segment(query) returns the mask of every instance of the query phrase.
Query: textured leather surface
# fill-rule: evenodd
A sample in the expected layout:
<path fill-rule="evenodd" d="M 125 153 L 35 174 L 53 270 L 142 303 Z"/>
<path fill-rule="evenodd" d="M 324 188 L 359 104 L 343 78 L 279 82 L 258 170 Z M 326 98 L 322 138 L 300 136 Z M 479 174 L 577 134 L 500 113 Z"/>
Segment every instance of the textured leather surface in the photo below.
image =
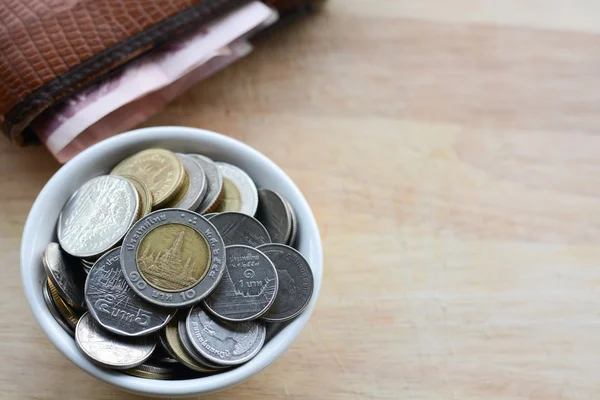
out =
<path fill-rule="evenodd" d="M 22 133 L 35 117 L 55 102 L 60 101 L 132 59 L 173 38 L 242 4 L 248 0 L 0 0 L 0 124 L 2 131 L 15 141 L 22 141 Z M 267 3 L 285 11 L 310 2 L 306 0 L 268 0 Z"/>

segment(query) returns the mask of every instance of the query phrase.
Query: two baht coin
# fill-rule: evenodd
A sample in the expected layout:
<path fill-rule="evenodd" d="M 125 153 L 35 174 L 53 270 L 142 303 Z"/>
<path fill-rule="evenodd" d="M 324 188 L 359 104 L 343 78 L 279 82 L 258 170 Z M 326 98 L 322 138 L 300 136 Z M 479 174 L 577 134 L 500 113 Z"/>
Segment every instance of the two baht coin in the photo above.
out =
<path fill-rule="evenodd" d="M 201 300 L 214 290 L 221 279 L 225 266 L 225 245 L 218 231 L 210 222 L 195 212 L 179 209 L 165 209 L 156 211 L 137 221 L 125 237 L 121 251 L 121 263 L 126 281 L 140 297 L 149 302 L 164 307 L 181 307 L 193 304 Z"/>

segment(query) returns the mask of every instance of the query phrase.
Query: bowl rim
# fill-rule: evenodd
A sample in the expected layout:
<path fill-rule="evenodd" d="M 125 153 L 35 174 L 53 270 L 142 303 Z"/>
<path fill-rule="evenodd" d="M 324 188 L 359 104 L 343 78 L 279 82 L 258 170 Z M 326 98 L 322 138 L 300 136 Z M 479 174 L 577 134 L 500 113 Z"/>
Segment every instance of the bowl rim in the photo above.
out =
<path fill-rule="evenodd" d="M 222 134 L 203 129 L 178 126 L 157 126 L 129 131 L 104 140 L 86 149 L 64 165 L 50 178 L 36 198 L 26 220 L 21 240 L 20 255 L 21 280 L 29 306 L 38 324 L 51 342 L 63 355 L 84 371 L 100 380 L 123 390 L 149 396 L 159 396 L 184 397 L 210 393 L 225 389 L 240 383 L 258 373 L 280 357 L 293 343 L 307 323 L 314 309 L 321 288 L 323 269 L 323 254 L 321 238 L 317 223 L 311 208 L 299 189 L 289 176 L 269 158 L 254 148 L 240 141 Z M 311 299 L 305 311 L 276 334 L 256 357 L 245 364 L 230 371 L 210 376 L 184 380 L 153 380 L 127 375 L 120 372 L 100 368 L 83 356 L 77 349 L 74 341 L 58 324 L 47 309 L 42 306 L 41 295 L 33 270 L 34 256 L 28 249 L 28 243 L 35 241 L 36 228 L 44 213 L 46 198 L 56 191 L 63 181 L 74 173 L 80 166 L 87 165 L 87 156 L 94 154 L 98 155 L 107 154 L 112 149 L 149 141 L 168 143 L 169 140 L 220 142 L 232 152 L 244 153 L 252 159 L 258 159 L 276 174 L 291 191 L 299 206 L 307 212 L 302 224 L 310 232 L 315 232 L 315 240 L 311 242 L 311 267 L 313 271 L 315 285 Z"/>

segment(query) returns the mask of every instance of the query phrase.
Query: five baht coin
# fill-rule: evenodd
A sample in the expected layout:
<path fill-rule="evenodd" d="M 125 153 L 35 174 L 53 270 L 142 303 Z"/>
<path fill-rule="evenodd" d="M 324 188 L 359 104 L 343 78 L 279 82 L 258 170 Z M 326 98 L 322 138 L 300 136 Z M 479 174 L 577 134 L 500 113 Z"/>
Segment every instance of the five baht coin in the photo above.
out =
<path fill-rule="evenodd" d="M 215 162 L 223 177 L 223 197 L 216 209 L 214 211 L 218 212 L 235 211 L 254 216 L 256 212 L 258 204 L 258 195 L 256 187 L 253 181 L 248 174 L 239 168 L 230 164 L 219 162 Z"/>
<path fill-rule="evenodd" d="M 78 266 L 74 265 L 74 260 L 64 254 L 57 243 L 51 242 L 46 248 L 42 256 L 42 263 L 49 278 L 60 295 L 70 306 L 80 310 L 85 309 L 85 302 L 83 290 L 83 286 L 85 278 Z"/>
<path fill-rule="evenodd" d="M 219 232 L 226 246 L 234 245 L 238 244 L 256 247 L 264 244 L 271 243 L 271 238 L 265 227 L 255 218 L 243 213 L 237 212 L 224 212 L 213 216 L 210 219 L 211 222 Z"/>
<path fill-rule="evenodd" d="M 206 176 L 207 190 L 203 199 L 197 210 L 200 214 L 210 213 L 218 204 L 222 192 L 223 182 L 223 178 L 220 171 L 212 160 L 208 157 L 196 154 L 187 154 L 191 157 L 197 162 L 198 162 L 204 171 Z"/>
<path fill-rule="evenodd" d="M 58 241 L 65 252 L 77 257 L 96 257 L 118 245 L 138 215 L 139 199 L 137 192 L 132 184 L 125 178 L 113 175 L 105 175 L 93 179 L 87 182 L 74 193 L 64 206 L 59 217 L 57 229 Z"/>
<path fill-rule="evenodd" d="M 278 291 L 278 281 L 277 272 L 274 265 L 268 257 L 260 251 L 249 246 L 241 245 L 234 245 L 226 248 L 227 255 L 226 260 L 226 269 L 223 278 L 214 291 L 204 301 L 206 308 L 213 314 L 222 319 L 235 322 L 246 321 L 258 318 L 266 312 L 273 303 Z"/>
<path fill-rule="evenodd" d="M 273 304 L 261 318 L 266 321 L 271 322 L 281 322 L 290 320 L 301 314 L 308 304 L 312 296 L 314 285 L 314 278 L 309 264 L 305 258 L 298 251 L 291 247 L 283 244 L 274 243 L 260 246 L 257 249 L 264 253 L 274 264 L 277 271 L 279 286 L 277 295 Z"/>
<path fill-rule="evenodd" d="M 213 291 L 221 279 L 225 266 L 225 246 L 219 233 L 210 222 L 195 212 L 181 209 L 165 209 L 155 211 L 136 222 L 125 237 L 121 251 L 121 262 L 125 278 L 134 291 L 145 300 L 163 307 L 181 307 L 193 304 L 201 300 Z"/>
<path fill-rule="evenodd" d="M 136 177 L 146 185 L 152 194 L 153 208 L 158 208 L 162 207 L 170 201 L 176 194 L 183 184 L 185 176 L 185 171 L 181 161 L 172 151 L 156 148 L 140 151 L 127 158 L 117 165 L 110 173 L 114 175 L 130 175 Z"/>
<path fill-rule="evenodd" d="M 258 190 L 259 203 L 257 211 L 255 216 L 257 220 L 261 222 L 268 232 L 273 243 L 288 243 L 291 237 L 293 221 L 290 210 L 287 206 L 286 201 L 282 196 L 271 190 L 262 188 Z"/>
<path fill-rule="evenodd" d="M 264 344 L 266 333 L 265 325 L 261 322 L 251 321 L 239 323 L 228 323 L 212 317 L 199 306 L 195 305 L 189 312 L 186 325 L 188 333 L 193 345 L 204 357 L 213 362 L 228 366 L 241 364 L 250 360 L 258 353 Z"/>
<path fill-rule="evenodd" d="M 116 369 L 126 369 L 133 368 L 145 362 L 151 355 L 156 345 L 156 337 L 152 335 L 137 337 L 130 337 L 120 336 L 105 330 L 96 322 L 87 311 L 79 321 L 76 328 L 75 333 L 76 344 L 85 355 L 91 360 L 97 364 L 104 367 Z"/>
<path fill-rule="evenodd" d="M 96 262 L 90 271 L 85 283 L 85 299 L 89 311 L 95 320 L 106 329 L 117 334 L 128 336 L 137 336 L 146 335 L 156 331 L 165 326 L 174 314 L 174 310 L 160 307 L 142 300 L 130 287 L 124 277 L 120 260 L 121 248 L 116 248 L 105 254 Z"/>

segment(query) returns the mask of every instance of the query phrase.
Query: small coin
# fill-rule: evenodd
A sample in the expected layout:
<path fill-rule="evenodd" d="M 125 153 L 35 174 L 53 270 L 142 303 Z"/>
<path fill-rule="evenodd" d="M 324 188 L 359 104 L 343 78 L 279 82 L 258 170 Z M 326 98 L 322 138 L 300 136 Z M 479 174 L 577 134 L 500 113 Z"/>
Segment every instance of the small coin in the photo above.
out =
<path fill-rule="evenodd" d="M 207 191 L 202 201 L 197 210 L 200 214 L 208 213 L 217 206 L 222 189 L 223 183 L 223 179 L 221 173 L 215 164 L 214 161 L 207 157 L 195 154 L 189 154 L 194 160 L 200 164 L 205 173 L 207 181 Z"/>
<path fill-rule="evenodd" d="M 139 217 L 149 214 L 152 210 L 152 195 L 149 190 L 147 186 L 139 179 L 133 176 L 129 175 L 123 175 L 123 177 L 130 181 L 138 193 L 140 200 L 140 213 Z"/>
<path fill-rule="evenodd" d="M 83 291 L 83 286 L 85 278 L 81 273 L 81 270 L 73 265 L 74 261 L 69 258 L 61 251 L 60 247 L 57 243 L 51 242 L 46 248 L 43 254 L 42 259 L 44 268 L 49 278 L 56 288 L 61 297 L 71 306 L 80 310 L 85 309 L 86 306 Z"/>
<path fill-rule="evenodd" d="M 130 369 L 142 364 L 150 357 L 156 345 L 156 338 L 152 335 L 137 337 L 126 337 L 116 335 L 105 330 L 86 312 L 78 322 L 75 333 L 76 344 L 84 354 L 94 362 L 104 367 L 116 369 Z"/>
<path fill-rule="evenodd" d="M 287 245 L 294 247 L 297 238 L 298 226 L 298 222 L 295 211 L 294 210 L 291 204 L 288 200 L 284 198 L 287 207 L 290 212 L 292 221 L 292 225 L 291 234 L 287 243 Z"/>
<path fill-rule="evenodd" d="M 144 363 L 134 368 L 121 370 L 126 374 L 143 378 L 148 379 L 152 379 L 165 380 L 174 379 L 177 375 L 178 369 L 176 365 L 168 364 L 160 362 L 150 359 Z"/>
<path fill-rule="evenodd" d="M 179 318 L 178 323 L 178 331 L 182 345 L 183 345 L 187 353 L 196 361 L 201 365 L 209 369 L 215 370 L 222 369 L 228 367 L 218 364 L 214 363 L 207 359 L 199 353 L 197 349 L 193 345 L 191 339 L 189 338 L 186 326 L 187 317 L 187 313 L 183 315 L 183 318 Z"/>
<path fill-rule="evenodd" d="M 220 233 L 226 246 L 239 244 L 254 247 L 264 244 L 271 243 L 271 238 L 265 227 L 257 220 L 249 215 L 237 212 L 223 212 L 211 217 L 210 221 Z"/>
<path fill-rule="evenodd" d="M 47 281 L 48 289 L 53 301 L 61 315 L 71 328 L 74 329 L 77 324 L 80 317 L 78 313 L 71 308 L 68 304 L 64 302 L 53 283 L 49 278 Z"/>
<path fill-rule="evenodd" d="M 262 251 L 274 264 L 277 271 L 279 287 L 274 303 L 269 309 L 261 318 L 266 321 L 271 322 L 281 322 L 290 320 L 300 315 L 310 301 L 313 292 L 314 282 L 312 271 L 308 262 L 298 251 L 286 245 L 273 243 L 259 246 L 258 250 Z"/>
<path fill-rule="evenodd" d="M 96 257 L 117 245 L 123 237 L 137 217 L 139 208 L 139 197 L 133 185 L 125 178 L 107 175 L 98 177 L 89 181 L 73 194 L 64 207 L 59 217 L 57 232 L 60 245 L 68 253 L 77 257 Z"/>
<path fill-rule="evenodd" d="M 177 316 L 172 319 L 162 332 L 163 342 L 168 349 L 180 363 L 190 369 L 200 372 L 210 373 L 215 370 L 206 366 L 196 361 L 186 350 L 181 340 L 179 333 L 178 320 L 181 316 Z M 185 315 L 182 316 L 185 320 Z"/>
<path fill-rule="evenodd" d="M 164 307 L 180 307 L 193 304 L 201 300 L 214 290 L 222 276 L 225 266 L 225 246 L 219 233 L 210 222 L 195 212 L 179 209 L 166 209 L 153 212 L 136 222 L 126 236 L 121 251 L 121 262 L 126 280 L 136 293 L 145 300 Z"/>
<path fill-rule="evenodd" d="M 286 200 L 280 195 L 272 190 L 262 188 L 258 190 L 259 203 L 256 215 L 257 220 L 261 222 L 269 233 L 273 243 L 288 243 L 292 232 L 292 216 L 290 211 L 286 204 Z"/>
<path fill-rule="evenodd" d="M 190 210 L 196 210 L 200 204 L 207 190 L 206 177 L 202 168 L 196 160 L 184 154 L 177 153 L 176 156 L 182 161 L 189 182 L 184 194 L 175 199 L 169 204 L 168 208 L 178 208 Z"/>
<path fill-rule="evenodd" d="M 278 289 L 278 279 L 276 270 L 271 260 L 260 251 L 254 248 L 243 245 L 234 245 L 226 248 L 226 266 L 223 278 L 214 291 L 204 300 L 204 304 L 210 312 L 224 320 L 237 322 L 255 319 L 264 314 L 274 302 Z"/>
<path fill-rule="evenodd" d="M 233 324 L 214 319 L 210 316 L 200 307 L 196 305 L 190 311 L 187 318 L 186 328 L 193 345 L 205 358 L 216 363 L 224 365 L 237 365 L 248 361 L 258 353 L 264 344 L 266 333 L 265 325 L 259 322 L 251 321 Z"/>
<path fill-rule="evenodd" d="M 129 286 L 123 275 L 120 259 L 121 248 L 119 247 L 103 255 L 94 265 L 90 271 L 85 283 L 85 300 L 92 316 L 104 328 L 114 333 L 127 336 L 137 336 L 146 335 L 156 331 L 165 326 L 174 314 L 172 310 L 157 307 L 150 303 L 143 301 Z"/>
<path fill-rule="evenodd" d="M 43 286 L 43 297 L 47 307 L 54 318 L 57 322 L 70 336 L 74 337 L 74 328 L 70 324 L 66 322 L 58 308 L 54 302 L 50 293 L 49 284 L 47 280 Z"/>
<path fill-rule="evenodd" d="M 141 151 L 127 158 L 117 165 L 110 173 L 114 175 L 128 175 L 136 177 L 140 180 L 147 186 L 151 193 L 153 202 L 153 208 L 160 208 L 169 202 L 176 194 L 183 184 L 185 173 L 182 162 L 173 152 L 163 149 L 158 148 Z"/>
<path fill-rule="evenodd" d="M 239 168 L 230 164 L 219 162 L 215 162 L 223 177 L 223 198 L 216 209 L 214 211 L 220 212 L 233 211 L 241 212 L 249 215 L 254 216 L 256 212 L 258 204 L 258 195 L 256 187 L 254 183 L 248 174 Z"/>

